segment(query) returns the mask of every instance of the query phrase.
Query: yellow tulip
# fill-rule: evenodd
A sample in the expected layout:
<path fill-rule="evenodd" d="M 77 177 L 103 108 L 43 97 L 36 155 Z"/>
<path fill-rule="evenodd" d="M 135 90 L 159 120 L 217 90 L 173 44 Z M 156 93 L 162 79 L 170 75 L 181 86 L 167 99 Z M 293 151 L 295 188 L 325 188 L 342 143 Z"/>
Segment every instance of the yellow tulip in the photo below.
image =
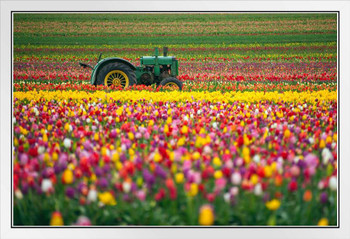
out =
<path fill-rule="evenodd" d="M 74 179 L 74 177 L 73 172 L 69 169 L 67 169 L 63 172 L 62 177 L 62 182 L 65 184 L 72 184 Z"/>
<path fill-rule="evenodd" d="M 214 213 L 212 207 L 209 205 L 204 205 L 200 208 L 199 217 L 199 224 L 202 225 L 208 226 L 213 224 L 214 222 Z"/>
<path fill-rule="evenodd" d="M 328 226 L 329 224 L 328 219 L 326 218 L 321 218 L 318 222 L 318 226 Z"/>
<path fill-rule="evenodd" d="M 281 202 L 279 200 L 275 199 L 272 200 L 265 203 L 267 204 L 265 204 L 268 209 L 273 211 L 277 210 L 280 206 Z"/>
<path fill-rule="evenodd" d="M 101 202 L 105 205 L 109 205 L 113 206 L 117 204 L 117 203 L 114 197 L 111 193 L 107 191 L 108 192 L 99 193 L 98 197 L 100 202 Z"/>
<path fill-rule="evenodd" d="M 53 212 L 51 217 L 50 224 L 52 226 L 60 226 L 64 225 L 63 219 L 61 213 L 56 211 L 57 212 Z"/>

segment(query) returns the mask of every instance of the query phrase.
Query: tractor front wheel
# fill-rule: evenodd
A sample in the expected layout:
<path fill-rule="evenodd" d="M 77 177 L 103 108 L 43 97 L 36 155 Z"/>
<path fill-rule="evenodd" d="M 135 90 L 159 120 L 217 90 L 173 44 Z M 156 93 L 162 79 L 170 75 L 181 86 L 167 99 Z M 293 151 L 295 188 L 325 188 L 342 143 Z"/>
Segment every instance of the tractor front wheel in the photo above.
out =
<path fill-rule="evenodd" d="M 103 67 L 98 74 L 96 84 L 99 85 L 103 85 L 109 87 L 113 85 L 117 87 L 121 86 L 122 88 L 126 88 L 135 84 L 136 84 L 136 76 L 134 71 L 128 66 L 122 63 L 110 63 Z"/>
<path fill-rule="evenodd" d="M 162 86 L 168 86 L 176 88 L 180 90 L 182 90 L 183 84 L 179 79 L 172 77 L 168 77 L 170 78 L 167 78 L 161 81 L 160 84 Z"/>

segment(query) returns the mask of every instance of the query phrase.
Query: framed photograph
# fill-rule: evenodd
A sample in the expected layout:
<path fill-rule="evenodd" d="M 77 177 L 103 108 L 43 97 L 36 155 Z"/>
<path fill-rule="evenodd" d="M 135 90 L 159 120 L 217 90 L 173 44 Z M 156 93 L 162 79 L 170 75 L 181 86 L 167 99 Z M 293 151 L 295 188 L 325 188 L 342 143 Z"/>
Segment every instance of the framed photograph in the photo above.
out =
<path fill-rule="evenodd" d="M 189 2 L 141 2 L 131 1 L 83 2 L 20 2 L 1 1 L 1 238 L 64 238 L 76 236 L 87 238 L 169 238 L 188 237 L 257 238 L 349 238 L 349 183 L 347 153 L 346 96 L 349 73 L 349 24 L 350 4 L 346 2 L 267 2 L 263 1 Z"/>

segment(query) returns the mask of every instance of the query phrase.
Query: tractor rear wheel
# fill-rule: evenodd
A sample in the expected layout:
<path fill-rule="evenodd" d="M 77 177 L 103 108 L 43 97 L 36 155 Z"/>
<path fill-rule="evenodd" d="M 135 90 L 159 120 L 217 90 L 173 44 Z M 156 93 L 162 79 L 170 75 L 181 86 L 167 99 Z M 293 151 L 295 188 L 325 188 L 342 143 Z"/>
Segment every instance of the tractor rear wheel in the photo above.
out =
<path fill-rule="evenodd" d="M 103 85 L 109 87 L 113 85 L 116 87 L 122 86 L 120 87 L 124 88 L 136 84 L 136 76 L 134 71 L 128 66 L 122 63 L 109 63 L 101 69 L 97 76 L 96 85 Z"/>
<path fill-rule="evenodd" d="M 166 86 L 175 87 L 179 89 L 180 90 L 182 90 L 183 84 L 180 80 L 174 77 L 169 77 L 165 79 L 160 82 L 161 87 L 162 86 Z"/>

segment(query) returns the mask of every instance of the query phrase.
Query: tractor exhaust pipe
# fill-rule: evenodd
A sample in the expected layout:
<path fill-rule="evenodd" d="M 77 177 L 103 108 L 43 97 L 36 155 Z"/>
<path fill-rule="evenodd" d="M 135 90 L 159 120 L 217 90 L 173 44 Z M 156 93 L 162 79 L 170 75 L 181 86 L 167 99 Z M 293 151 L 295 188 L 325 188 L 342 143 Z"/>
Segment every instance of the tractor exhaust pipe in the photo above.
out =
<path fill-rule="evenodd" d="M 97 63 L 101 60 L 102 55 L 102 51 L 99 55 Z"/>
<path fill-rule="evenodd" d="M 86 67 L 93 69 L 95 68 L 90 65 L 85 63 L 79 62 L 79 65 L 84 68 L 88 68 Z"/>
<path fill-rule="evenodd" d="M 163 47 L 163 56 L 167 56 L 168 52 L 168 47 Z"/>
<path fill-rule="evenodd" d="M 90 65 L 85 63 L 79 62 L 79 65 L 84 68 L 89 68 L 94 69 L 94 67 Z M 98 58 L 97 63 L 101 60 L 102 54 L 103 53 L 100 53 Z"/>

